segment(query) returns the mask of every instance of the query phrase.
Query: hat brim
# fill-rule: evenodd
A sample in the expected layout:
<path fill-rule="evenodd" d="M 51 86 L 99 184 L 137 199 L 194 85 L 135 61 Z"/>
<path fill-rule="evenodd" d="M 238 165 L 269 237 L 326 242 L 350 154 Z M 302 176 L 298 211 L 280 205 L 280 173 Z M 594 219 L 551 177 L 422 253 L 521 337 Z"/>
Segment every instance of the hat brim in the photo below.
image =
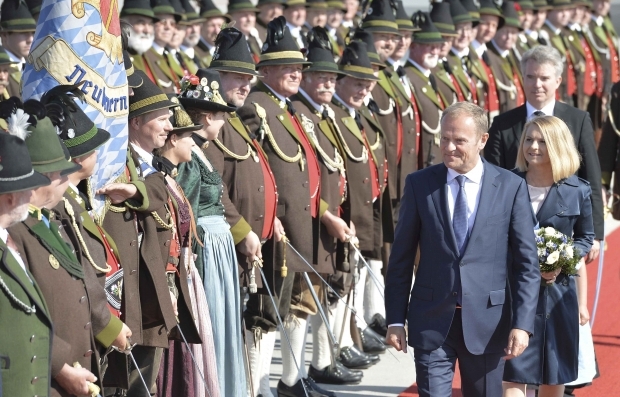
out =
<path fill-rule="evenodd" d="M 231 9 L 229 8 L 227 12 L 229 14 L 231 14 L 235 12 L 252 12 L 259 13 L 260 11 L 259 9 L 253 6 L 251 7 L 247 6 L 249 7 L 241 7 L 237 9 Z"/>
<path fill-rule="evenodd" d="M 236 73 L 253 76 L 260 77 L 262 77 L 258 71 L 240 67 L 224 66 L 209 66 L 209 69 L 218 71 L 219 72 L 229 72 Z"/>
<path fill-rule="evenodd" d="M 335 65 L 333 67 L 320 65 L 316 65 L 316 63 L 314 63 L 309 67 L 302 70 L 303 73 L 320 72 L 328 73 L 332 73 L 344 75 L 345 73 L 341 70 L 339 69 L 337 64 L 333 64 Z"/>
<path fill-rule="evenodd" d="M 392 27 L 380 26 L 372 27 L 368 26 L 370 27 L 364 27 L 363 29 L 366 31 L 374 33 L 378 33 L 391 34 L 398 36 L 402 36 L 398 29 Z"/>
<path fill-rule="evenodd" d="M 200 124 L 197 124 L 199 125 L 196 125 L 184 127 L 173 128 L 173 130 L 169 133 L 178 135 L 183 134 L 189 132 L 194 132 L 202 129 L 204 125 Z"/>
<path fill-rule="evenodd" d="M 93 137 L 82 144 L 75 146 L 71 147 L 67 147 L 69 152 L 72 157 L 80 157 L 89 154 L 101 146 L 110 139 L 111 135 L 108 131 L 98 128 L 97 133 Z"/>
<path fill-rule="evenodd" d="M 159 101 L 150 105 L 145 106 L 132 112 L 130 110 L 128 117 L 130 119 L 134 118 L 141 115 L 155 111 L 174 107 L 178 105 L 167 99 L 165 100 Z"/>
<path fill-rule="evenodd" d="M 437 38 L 438 37 L 426 38 L 422 38 L 418 37 L 416 38 L 414 33 L 413 43 L 420 44 L 441 44 L 445 42 L 447 40 L 443 37 Z"/>
<path fill-rule="evenodd" d="M 298 59 L 300 58 L 283 58 L 279 59 L 275 59 L 263 61 L 261 61 L 255 66 L 258 68 L 265 66 L 269 66 L 288 65 L 297 65 L 295 64 L 304 65 L 309 65 L 312 63 L 310 62 L 305 61 Z"/>
<path fill-rule="evenodd" d="M 81 169 L 82 166 L 67 160 L 63 157 L 62 159 L 49 163 L 39 165 L 37 164 L 33 164 L 33 168 L 36 172 L 45 173 L 60 172 L 61 176 L 69 175 Z"/>
<path fill-rule="evenodd" d="M 135 73 L 127 77 L 129 87 L 133 88 L 137 88 L 143 85 L 143 81 L 142 77 Z"/>
<path fill-rule="evenodd" d="M 0 186 L 0 194 L 14 193 L 33 189 L 44 186 L 48 186 L 51 182 L 50 182 L 49 178 L 34 170 L 31 175 L 25 178 L 8 182 L 3 182 Z"/>
<path fill-rule="evenodd" d="M 341 69 L 341 76 L 346 76 L 369 81 L 379 81 L 378 77 L 374 76 L 374 74 L 368 74 L 359 72 L 349 71 L 342 71 Z"/>
<path fill-rule="evenodd" d="M 183 106 L 185 108 L 196 108 L 210 112 L 224 112 L 228 113 L 236 111 L 237 107 L 229 106 L 220 104 L 215 102 L 192 98 L 178 97 L 179 101 Z"/>
<path fill-rule="evenodd" d="M 120 17 L 121 19 L 126 16 L 135 15 L 143 16 L 151 18 L 154 22 L 160 21 L 158 20 L 160 19 L 156 17 L 152 9 L 142 9 L 132 8 L 134 9 L 121 10 Z"/>
<path fill-rule="evenodd" d="M 4 32 L 14 32 L 18 33 L 35 32 L 36 30 L 36 25 L 32 25 L 28 24 L 29 25 L 16 25 L 8 27 L 3 27 L 0 29 Z"/>

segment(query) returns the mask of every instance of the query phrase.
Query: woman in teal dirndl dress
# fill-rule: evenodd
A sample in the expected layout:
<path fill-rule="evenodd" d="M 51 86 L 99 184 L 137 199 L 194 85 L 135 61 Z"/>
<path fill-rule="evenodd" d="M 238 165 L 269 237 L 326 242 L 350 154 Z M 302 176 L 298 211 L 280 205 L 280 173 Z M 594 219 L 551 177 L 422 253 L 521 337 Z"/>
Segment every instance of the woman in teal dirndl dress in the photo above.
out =
<path fill-rule="evenodd" d="M 219 94 L 219 73 L 215 71 L 200 69 L 197 76 L 189 76 L 183 79 L 182 86 L 183 90 L 179 96 L 179 100 L 191 115 L 195 124 L 203 124 L 203 129 L 195 133 L 194 137 L 198 146 L 194 148 L 191 161 L 180 165 L 177 178 L 191 204 L 197 226 L 197 241 L 193 245 L 193 251 L 196 256 L 196 265 L 202 276 L 211 319 L 219 383 L 221 396 L 232 397 L 247 397 L 247 389 L 242 346 L 241 306 L 236 252 L 229 224 L 225 220 L 222 201 L 223 185 L 221 177 L 200 148 L 210 141 L 216 139 L 223 125 L 225 112 L 235 111 L 234 107 L 228 107 Z"/>

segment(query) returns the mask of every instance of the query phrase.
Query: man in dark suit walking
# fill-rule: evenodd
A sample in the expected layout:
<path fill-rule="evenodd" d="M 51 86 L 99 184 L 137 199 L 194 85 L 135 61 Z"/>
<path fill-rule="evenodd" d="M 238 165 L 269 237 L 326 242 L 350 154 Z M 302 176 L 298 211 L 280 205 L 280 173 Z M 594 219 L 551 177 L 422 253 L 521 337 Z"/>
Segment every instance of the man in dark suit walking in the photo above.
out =
<path fill-rule="evenodd" d="M 564 65 L 560 53 L 555 49 L 548 46 L 539 46 L 527 51 L 522 57 L 521 66 L 525 90 L 526 104 L 504 113 L 496 117 L 489 131 L 489 139 L 484 152 L 485 159 L 495 165 L 508 169 L 514 168 L 520 139 L 525 124 L 529 119 L 538 115 L 552 115 L 564 120 L 572 134 L 582 159 L 577 175 L 590 183 L 592 190 L 592 198 L 593 216 L 596 238 L 591 250 L 586 257 L 586 264 L 597 258 L 600 248 L 600 242 L 604 237 L 603 203 L 601 185 L 601 171 L 594 140 L 593 125 L 588 113 L 572 106 L 555 100 L 556 92 L 562 81 L 562 72 Z"/>
<path fill-rule="evenodd" d="M 404 323 L 408 321 L 409 346 L 414 348 L 419 396 L 451 396 L 455 362 L 459 360 L 463 394 L 469 396 L 502 396 L 502 377 L 505 360 L 519 356 L 527 346 L 534 327 L 540 278 L 531 210 L 525 181 L 514 174 L 483 161 L 479 154 L 487 142 L 488 119 L 484 110 L 469 102 L 459 102 L 444 110 L 441 121 L 441 151 L 443 163 L 408 175 L 386 281 L 385 295 L 388 330 L 387 341 L 398 350 L 407 351 Z M 420 259 L 409 301 L 409 295 L 418 246 Z"/>

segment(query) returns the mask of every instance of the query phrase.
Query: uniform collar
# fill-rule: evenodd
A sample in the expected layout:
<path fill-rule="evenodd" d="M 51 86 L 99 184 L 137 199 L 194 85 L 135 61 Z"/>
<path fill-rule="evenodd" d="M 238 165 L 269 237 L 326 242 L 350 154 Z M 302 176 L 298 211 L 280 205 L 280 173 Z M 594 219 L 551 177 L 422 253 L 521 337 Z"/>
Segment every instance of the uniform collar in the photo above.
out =
<path fill-rule="evenodd" d="M 545 19 L 545 25 L 549 27 L 556 35 L 560 35 L 561 33 L 561 29 L 556 27 L 547 19 L 546 21 Z"/>
<path fill-rule="evenodd" d="M 302 96 L 311 104 L 315 111 L 322 113 L 323 109 L 323 105 L 318 104 L 301 88 L 300 87 L 298 93 Z"/>
<path fill-rule="evenodd" d="M 339 97 L 337 93 L 335 93 L 334 96 L 335 99 L 343 106 L 347 109 L 351 117 L 355 118 L 356 110 L 347 104 Z"/>
<path fill-rule="evenodd" d="M 153 159 L 153 154 L 148 152 L 136 145 L 132 143 L 131 142 L 131 147 L 142 160 L 150 165 L 151 164 Z"/>
<path fill-rule="evenodd" d="M 494 38 L 491 42 L 491 43 L 500 55 L 502 58 L 506 58 L 509 54 L 510 51 L 508 50 L 504 50 L 500 49 L 494 40 Z"/>
<path fill-rule="evenodd" d="M 274 90 L 268 85 L 264 83 L 263 83 L 276 98 L 277 100 L 278 98 L 280 107 L 284 108 L 286 105 L 286 98 L 278 93 Z"/>
<path fill-rule="evenodd" d="M 153 50 L 160 55 L 163 55 L 164 53 L 165 48 L 158 45 L 157 43 L 153 42 L 152 45 Z"/>
<path fill-rule="evenodd" d="M 452 47 L 450 51 L 454 54 L 460 58 L 462 58 L 469 55 L 469 47 L 464 48 L 462 51 L 458 51 L 456 48 Z"/>
<path fill-rule="evenodd" d="M 195 51 L 193 47 L 187 47 L 182 45 L 180 48 L 190 59 L 193 59 L 195 56 Z"/>
<path fill-rule="evenodd" d="M 430 76 L 431 72 L 429 69 L 427 69 L 420 65 L 412 59 L 410 57 L 408 60 L 427 78 Z"/>

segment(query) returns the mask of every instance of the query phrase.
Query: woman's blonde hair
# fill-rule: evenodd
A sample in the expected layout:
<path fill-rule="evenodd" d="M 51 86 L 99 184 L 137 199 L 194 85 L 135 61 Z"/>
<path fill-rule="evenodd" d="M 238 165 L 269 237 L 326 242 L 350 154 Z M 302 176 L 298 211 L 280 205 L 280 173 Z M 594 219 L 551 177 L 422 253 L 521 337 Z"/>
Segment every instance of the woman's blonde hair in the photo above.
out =
<path fill-rule="evenodd" d="M 567 125 L 559 118 L 552 116 L 535 117 L 526 123 L 521 136 L 519 146 L 516 162 L 516 166 L 520 171 L 524 172 L 528 170 L 528 164 L 525 158 L 523 147 L 528 130 L 535 126 L 540 131 L 545 142 L 551 165 L 554 182 L 558 182 L 575 174 L 579 168 L 581 158 Z"/>

